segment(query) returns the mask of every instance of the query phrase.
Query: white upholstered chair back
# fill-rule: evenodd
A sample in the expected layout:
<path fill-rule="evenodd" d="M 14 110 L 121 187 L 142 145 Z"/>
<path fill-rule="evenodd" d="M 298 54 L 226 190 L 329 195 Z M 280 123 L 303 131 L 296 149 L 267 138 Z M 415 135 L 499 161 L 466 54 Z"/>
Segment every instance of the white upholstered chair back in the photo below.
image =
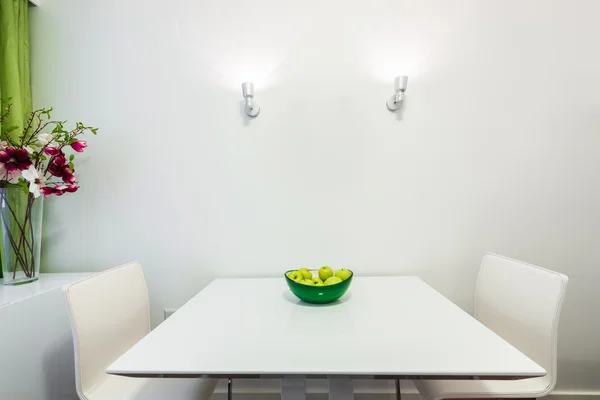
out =
<path fill-rule="evenodd" d="M 149 302 L 146 284 L 140 262 L 132 262 L 103 272 L 76 283 L 64 287 L 71 318 L 75 351 L 75 364 L 76 382 L 78 394 L 83 397 L 106 379 L 106 368 L 150 331 Z"/>
<path fill-rule="evenodd" d="M 546 395 L 555 387 L 557 374 L 557 335 L 560 312 L 565 296 L 568 279 L 565 275 L 518 261 L 492 254 L 486 254 L 483 259 L 477 283 L 475 303 L 475 317 L 481 322 L 547 370 L 547 376 L 541 379 L 547 387 Z"/>

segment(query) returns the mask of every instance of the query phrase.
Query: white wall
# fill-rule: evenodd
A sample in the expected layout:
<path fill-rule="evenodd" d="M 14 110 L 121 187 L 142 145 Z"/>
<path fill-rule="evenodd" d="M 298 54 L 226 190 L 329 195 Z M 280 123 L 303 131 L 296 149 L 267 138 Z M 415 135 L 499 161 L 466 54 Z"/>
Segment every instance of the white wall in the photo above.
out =
<path fill-rule="evenodd" d="M 314 0 L 196 1 L 49 0 L 31 12 L 34 99 L 38 105 L 54 105 L 58 118 L 82 121 L 102 128 L 76 169 L 83 188 L 77 194 L 47 200 L 44 266 L 49 271 L 100 270 L 136 258 L 143 262 L 152 297 L 154 323 L 161 321 L 163 307 L 178 307 L 216 276 L 277 276 L 290 267 L 327 265 L 351 267 L 359 274 L 417 274 L 461 306 L 471 310 L 475 278 L 483 252 L 492 251 L 564 272 L 572 278 L 561 325 L 559 390 L 566 391 L 600 391 L 600 307 L 598 253 L 600 228 L 600 52 L 598 48 L 600 3 L 594 0 L 383 1 Z M 263 113 L 249 122 L 240 111 L 241 81 L 254 80 Z M 406 104 L 402 113 L 390 114 L 383 103 L 392 92 L 394 75 L 410 74 Z"/>

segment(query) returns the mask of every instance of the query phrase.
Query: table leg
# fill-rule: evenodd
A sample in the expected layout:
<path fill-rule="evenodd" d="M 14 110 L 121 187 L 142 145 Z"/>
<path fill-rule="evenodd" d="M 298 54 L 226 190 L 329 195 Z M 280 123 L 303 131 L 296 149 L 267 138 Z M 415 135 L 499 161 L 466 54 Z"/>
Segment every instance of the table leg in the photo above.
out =
<path fill-rule="evenodd" d="M 229 378 L 228 381 L 228 394 L 227 396 L 228 400 L 232 400 L 232 378 Z"/>
<path fill-rule="evenodd" d="M 400 379 L 395 379 L 396 396 L 396 400 L 401 400 Z"/>
<path fill-rule="evenodd" d="M 353 381 L 349 378 L 330 378 L 329 381 L 329 400 L 351 400 L 354 398 L 353 385 Z"/>
<path fill-rule="evenodd" d="M 305 400 L 305 378 L 297 378 L 284 378 L 282 381 L 281 400 Z"/>

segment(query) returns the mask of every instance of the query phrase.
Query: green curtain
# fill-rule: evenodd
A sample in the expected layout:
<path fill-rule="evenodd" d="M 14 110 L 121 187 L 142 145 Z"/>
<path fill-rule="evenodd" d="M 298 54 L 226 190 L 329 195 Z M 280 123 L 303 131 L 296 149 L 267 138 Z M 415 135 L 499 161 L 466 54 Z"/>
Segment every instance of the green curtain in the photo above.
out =
<path fill-rule="evenodd" d="M 29 115 L 32 111 L 32 106 L 30 82 L 29 45 L 28 0 L 0 0 L 0 105 L 2 110 L 10 98 L 11 108 L 10 116 L 0 125 L 0 132 L 5 128 L 16 126 L 19 127 L 10 134 L 18 137 L 23 129 Z M 0 268 L 0 278 L 3 276 Z"/>
<path fill-rule="evenodd" d="M 18 126 L 20 128 L 12 133 L 17 136 L 21 133 L 29 114 L 32 110 L 30 81 L 29 44 L 28 8 L 28 0 L 0 0 L 0 102 L 4 105 L 10 98 L 11 108 L 11 113 L 8 119 L 3 122 L 4 127 Z"/>

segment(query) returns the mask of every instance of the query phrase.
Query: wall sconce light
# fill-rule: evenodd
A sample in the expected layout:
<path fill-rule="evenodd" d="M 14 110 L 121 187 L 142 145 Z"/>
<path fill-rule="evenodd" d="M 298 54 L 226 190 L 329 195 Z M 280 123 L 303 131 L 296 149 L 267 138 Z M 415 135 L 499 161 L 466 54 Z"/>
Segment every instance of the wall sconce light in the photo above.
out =
<path fill-rule="evenodd" d="M 405 98 L 405 93 L 407 86 L 408 76 L 397 76 L 394 81 L 395 94 L 390 97 L 386 103 L 388 110 L 393 112 L 399 109 L 403 102 Z"/>
<path fill-rule="evenodd" d="M 246 114 L 250 117 L 257 117 L 260 111 L 260 107 L 254 99 L 254 86 L 252 82 L 242 82 L 242 88 L 243 96 L 245 100 L 245 105 L 244 110 Z"/>

